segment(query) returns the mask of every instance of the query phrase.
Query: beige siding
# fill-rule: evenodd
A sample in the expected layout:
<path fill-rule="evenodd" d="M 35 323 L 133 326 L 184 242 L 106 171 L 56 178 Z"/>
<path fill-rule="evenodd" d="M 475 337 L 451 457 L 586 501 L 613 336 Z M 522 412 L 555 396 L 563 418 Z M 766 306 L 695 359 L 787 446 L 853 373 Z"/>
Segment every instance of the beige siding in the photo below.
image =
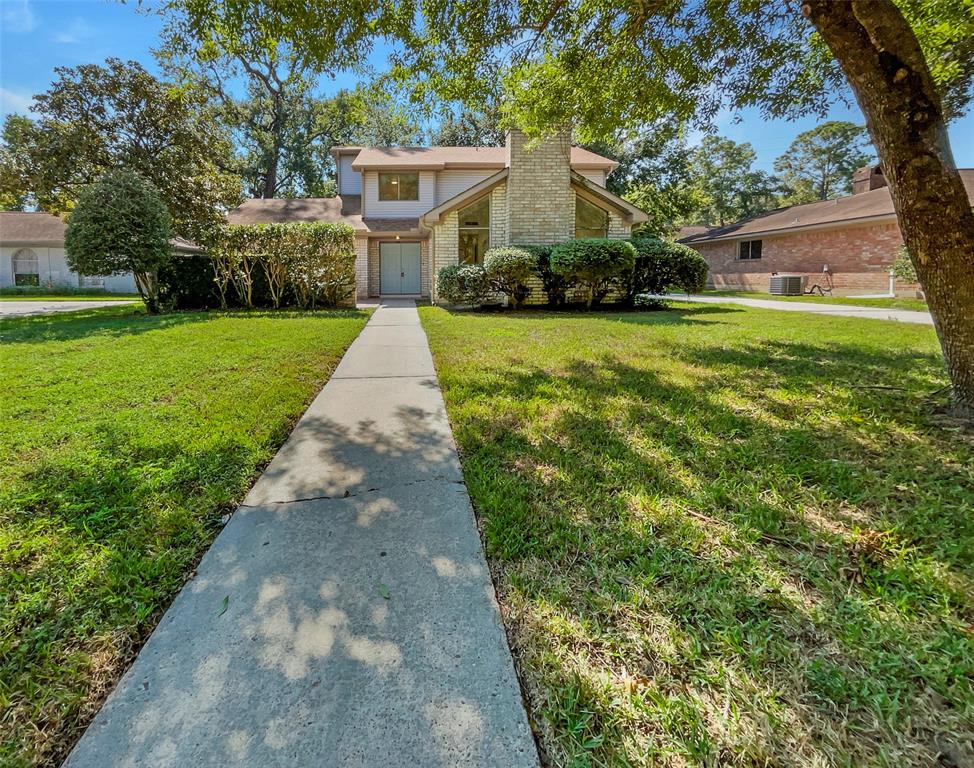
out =
<path fill-rule="evenodd" d="M 496 169 L 467 169 L 463 170 L 446 170 L 436 173 L 436 206 L 443 203 L 498 172 Z"/>
<path fill-rule="evenodd" d="M 590 181 L 602 187 L 606 187 L 606 175 L 604 171 L 600 170 L 579 170 L 578 173 Z"/>
<path fill-rule="evenodd" d="M 340 185 L 339 195 L 361 195 L 361 173 L 352 169 L 352 164 L 357 156 L 354 155 L 341 155 L 340 159 L 339 174 Z"/>
<path fill-rule="evenodd" d="M 419 201 L 379 201 L 378 196 L 378 171 L 366 171 L 363 180 L 363 214 L 372 217 L 403 218 L 417 217 L 435 207 L 436 175 L 435 171 L 420 171 L 419 176 Z"/>

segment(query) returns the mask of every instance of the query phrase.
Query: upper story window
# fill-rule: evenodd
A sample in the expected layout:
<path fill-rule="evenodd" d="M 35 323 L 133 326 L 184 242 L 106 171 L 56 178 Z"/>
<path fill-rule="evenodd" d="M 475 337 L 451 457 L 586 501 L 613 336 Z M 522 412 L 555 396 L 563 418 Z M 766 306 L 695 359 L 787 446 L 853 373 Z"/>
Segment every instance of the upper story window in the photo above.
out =
<path fill-rule="evenodd" d="M 482 264 L 484 255 L 489 246 L 490 197 L 486 196 L 466 208 L 460 210 L 458 214 L 459 238 L 459 263 L 464 264 Z"/>
<path fill-rule="evenodd" d="M 39 264 L 37 255 L 31 248 L 22 248 L 14 253 L 12 259 L 12 270 L 15 286 L 39 286 Z"/>
<path fill-rule="evenodd" d="M 575 212 L 575 238 L 607 238 L 608 226 L 608 213 L 595 205 L 576 195 Z"/>
<path fill-rule="evenodd" d="M 380 201 L 419 201 L 419 175 L 417 171 L 410 173 L 378 173 L 379 182 L 378 197 Z"/>
<path fill-rule="evenodd" d="M 752 260 L 761 259 L 762 253 L 762 240 L 753 240 L 751 241 L 742 241 L 739 243 L 738 258 L 741 260 Z"/>

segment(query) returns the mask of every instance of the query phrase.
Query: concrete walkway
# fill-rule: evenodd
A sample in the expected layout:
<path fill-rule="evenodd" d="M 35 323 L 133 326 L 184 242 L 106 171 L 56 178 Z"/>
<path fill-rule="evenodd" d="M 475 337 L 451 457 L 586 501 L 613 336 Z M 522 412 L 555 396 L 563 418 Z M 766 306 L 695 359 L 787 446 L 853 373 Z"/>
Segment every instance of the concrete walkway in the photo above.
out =
<path fill-rule="evenodd" d="M 0 300 L 0 317 L 25 316 L 67 312 L 111 306 L 127 305 L 136 302 L 125 300 L 42 300 L 6 301 Z"/>
<path fill-rule="evenodd" d="M 932 316 L 926 312 L 834 304 L 792 301 L 782 301 L 733 297 L 703 296 L 680 294 L 671 294 L 666 298 L 701 303 L 724 304 L 730 303 L 766 309 L 872 319 L 889 320 L 910 323 L 933 325 Z"/>
<path fill-rule="evenodd" d="M 385 766 L 538 766 L 538 762 L 427 341 L 413 301 L 383 302 L 289 438 L 201 562 L 196 577 L 182 591 L 65 764 L 71 768 L 122 766 L 339 766 L 343 768 Z"/>

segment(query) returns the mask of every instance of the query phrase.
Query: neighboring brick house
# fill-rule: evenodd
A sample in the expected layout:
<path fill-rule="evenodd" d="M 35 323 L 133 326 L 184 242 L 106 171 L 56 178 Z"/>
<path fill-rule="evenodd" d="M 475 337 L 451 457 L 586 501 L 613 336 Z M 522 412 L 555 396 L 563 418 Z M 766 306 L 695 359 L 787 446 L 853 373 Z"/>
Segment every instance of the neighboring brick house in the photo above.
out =
<path fill-rule="evenodd" d="M 633 225 L 647 220 L 644 213 L 605 188 L 606 177 L 618 164 L 614 161 L 570 144 L 567 134 L 559 134 L 532 147 L 524 133 L 510 132 L 504 147 L 375 148 L 333 147 L 338 173 L 339 197 L 310 199 L 253 199 L 228 213 L 230 223 L 262 223 L 296 221 L 345 221 L 356 229 L 356 291 L 358 298 L 393 295 L 436 298 L 435 276 L 441 267 L 459 263 L 481 263 L 486 249 L 509 244 L 549 244 L 581 236 L 627 237 Z"/>
<path fill-rule="evenodd" d="M 853 194 L 845 197 L 783 208 L 730 225 L 693 232 L 681 232 L 680 242 L 693 248 L 703 255 L 710 265 L 709 285 L 714 288 L 767 291 L 771 273 L 803 275 L 807 289 L 816 284 L 827 286 L 830 282 L 836 295 L 884 293 L 890 289 L 889 270 L 903 242 L 889 190 L 879 166 L 858 169 L 853 180 Z M 974 170 L 965 169 L 960 172 L 970 198 L 974 201 Z M 915 292 L 919 286 L 898 283 L 896 289 L 906 293 Z"/>

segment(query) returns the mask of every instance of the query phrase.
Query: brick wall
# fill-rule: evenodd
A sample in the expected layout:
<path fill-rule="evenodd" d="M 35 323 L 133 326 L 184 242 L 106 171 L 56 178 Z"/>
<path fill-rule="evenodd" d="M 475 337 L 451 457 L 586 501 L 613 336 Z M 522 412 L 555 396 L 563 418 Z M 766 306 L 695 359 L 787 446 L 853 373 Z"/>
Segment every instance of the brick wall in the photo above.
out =
<path fill-rule="evenodd" d="M 355 240 L 355 246 L 356 260 L 355 264 L 356 284 L 356 298 L 366 298 L 370 295 L 369 290 L 369 242 L 367 237 L 357 237 Z"/>
<path fill-rule="evenodd" d="M 793 233 L 780 236 L 762 238 L 762 259 L 753 261 L 737 259 L 737 242 L 723 242 L 693 245 L 707 260 L 710 266 L 709 284 L 716 288 L 767 291 L 771 272 L 806 275 L 806 287 L 826 283 L 822 270 L 826 263 L 831 270 L 834 294 L 883 293 L 888 290 L 889 281 L 888 272 L 903 241 L 895 221 L 861 226 Z M 897 282 L 897 292 L 903 295 L 914 295 L 918 286 Z"/>
<path fill-rule="evenodd" d="M 509 172 L 507 187 L 508 225 L 507 235 L 511 243 L 540 244 L 559 242 L 572 238 L 574 232 L 574 194 L 570 185 L 570 137 L 567 131 L 541 141 L 535 148 L 528 148 L 528 137 L 519 131 L 511 131 L 507 137 Z"/>
<path fill-rule="evenodd" d="M 457 263 L 458 257 L 458 211 L 452 211 L 441 218 L 440 222 L 434 226 L 431 237 L 433 246 L 433 301 L 438 300 L 435 288 L 436 276 L 441 268 Z"/>

